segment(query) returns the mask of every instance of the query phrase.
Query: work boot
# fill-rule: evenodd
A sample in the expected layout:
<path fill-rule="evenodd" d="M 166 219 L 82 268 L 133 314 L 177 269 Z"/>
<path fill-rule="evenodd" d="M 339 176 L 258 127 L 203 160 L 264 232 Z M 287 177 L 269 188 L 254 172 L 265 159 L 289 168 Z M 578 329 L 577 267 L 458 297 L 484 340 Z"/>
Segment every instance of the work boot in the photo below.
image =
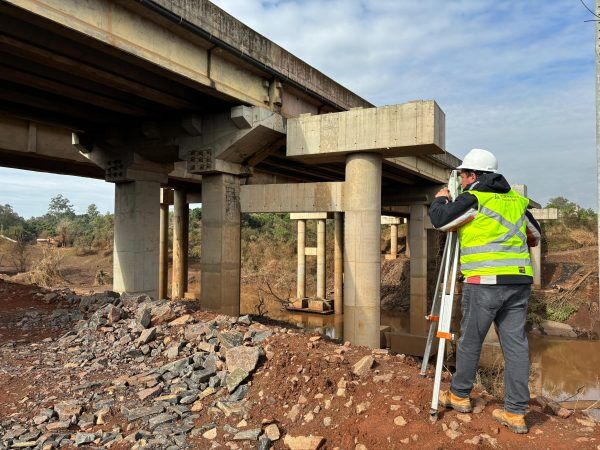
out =
<path fill-rule="evenodd" d="M 439 397 L 439 404 L 447 408 L 451 408 L 457 411 L 463 413 L 470 413 L 472 410 L 471 402 L 469 397 L 463 398 L 464 397 L 459 397 L 454 394 L 450 390 L 446 391 L 441 391 Z"/>
<path fill-rule="evenodd" d="M 525 414 L 521 414 L 513 413 L 507 411 L 503 409 L 495 409 L 492 414 L 494 419 L 503 425 L 507 426 L 509 430 L 515 433 L 522 434 L 527 433 L 528 429 L 525 422 Z"/>

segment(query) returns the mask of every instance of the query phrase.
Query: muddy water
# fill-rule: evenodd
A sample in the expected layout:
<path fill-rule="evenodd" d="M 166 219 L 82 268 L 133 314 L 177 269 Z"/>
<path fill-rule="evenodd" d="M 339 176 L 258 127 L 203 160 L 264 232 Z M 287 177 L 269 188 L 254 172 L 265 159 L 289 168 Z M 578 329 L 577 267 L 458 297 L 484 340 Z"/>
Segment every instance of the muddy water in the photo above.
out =
<path fill-rule="evenodd" d="M 532 363 L 539 363 L 541 367 L 541 390 L 543 394 L 559 400 L 568 400 L 571 396 L 573 400 L 595 400 L 600 399 L 600 341 L 579 340 L 562 338 L 542 337 L 530 336 L 529 340 Z"/>
<path fill-rule="evenodd" d="M 579 340 L 560 338 L 529 336 L 531 363 L 540 370 L 534 388 L 538 393 L 559 400 L 600 400 L 600 341 Z M 321 315 L 306 313 L 287 312 L 278 302 L 268 301 L 265 305 L 267 316 L 273 319 L 284 321 L 300 327 L 317 331 L 333 339 L 343 339 L 343 318 L 335 315 Z M 408 312 L 382 312 L 380 324 L 390 326 L 393 332 L 408 331 Z M 256 295 L 248 292 L 242 292 L 241 313 L 256 313 Z"/>

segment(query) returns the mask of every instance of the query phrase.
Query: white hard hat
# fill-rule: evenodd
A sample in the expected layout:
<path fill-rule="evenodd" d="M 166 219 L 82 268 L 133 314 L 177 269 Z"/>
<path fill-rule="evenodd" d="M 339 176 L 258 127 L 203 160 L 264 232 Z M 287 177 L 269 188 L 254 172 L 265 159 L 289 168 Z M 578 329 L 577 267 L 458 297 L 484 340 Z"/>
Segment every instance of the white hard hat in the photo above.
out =
<path fill-rule="evenodd" d="M 461 165 L 456 168 L 459 169 L 467 169 L 476 171 L 493 172 L 497 172 L 498 164 L 496 157 L 490 152 L 484 149 L 478 149 L 476 148 L 469 151 L 465 157 Z"/>

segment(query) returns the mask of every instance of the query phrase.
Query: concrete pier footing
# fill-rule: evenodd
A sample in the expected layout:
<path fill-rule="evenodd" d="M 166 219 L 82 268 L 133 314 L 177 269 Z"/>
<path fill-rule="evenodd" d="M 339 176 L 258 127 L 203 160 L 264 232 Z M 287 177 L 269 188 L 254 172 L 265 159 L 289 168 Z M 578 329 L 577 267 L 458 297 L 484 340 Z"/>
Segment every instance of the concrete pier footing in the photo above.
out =
<path fill-rule="evenodd" d="M 113 272 L 114 276 L 113 289 L 118 292 L 137 293 L 145 293 L 155 298 L 158 294 L 158 276 L 159 271 L 160 185 L 159 181 L 132 181 L 115 184 L 114 244 L 114 253 Z"/>
<path fill-rule="evenodd" d="M 334 311 L 337 316 L 343 314 L 343 252 L 344 230 L 344 214 L 340 212 L 336 212 L 334 218 Z"/>
<path fill-rule="evenodd" d="M 240 303 L 241 228 L 240 197 L 240 182 L 238 176 L 220 173 L 203 175 L 203 189 L 202 193 L 203 207 L 202 251 L 201 276 L 202 293 L 201 304 L 203 308 L 234 316 L 239 315 Z"/>
<path fill-rule="evenodd" d="M 344 338 L 357 345 L 363 345 L 378 349 L 380 345 L 380 281 L 381 183 L 382 155 L 373 153 L 358 153 L 347 156 L 346 163 L 345 200 L 346 204 L 344 240 Z"/>
<path fill-rule="evenodd" d="M 296 298 L 301 299 L 306 298 L 306 261 L 305 250 L 306 220 L 297 220 L 297 293 Z"/>
<path fill-rule="evenodd" d="M 325 252 L 326 224 L 326 220 L 320 218 L 317 222 L 317 246 L 316 250 L 317 268 L 317 290 L 316 295 L 317 299 L 326 299 L 326 294 L 325 290 L 326 282 L 326 256 Z"/>

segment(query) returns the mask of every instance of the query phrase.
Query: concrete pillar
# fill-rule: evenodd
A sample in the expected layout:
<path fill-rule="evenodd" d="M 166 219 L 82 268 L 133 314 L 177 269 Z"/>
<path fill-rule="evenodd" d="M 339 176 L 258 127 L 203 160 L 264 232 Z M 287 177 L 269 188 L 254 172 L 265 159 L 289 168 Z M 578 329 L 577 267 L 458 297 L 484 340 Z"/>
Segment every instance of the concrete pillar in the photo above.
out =
<path fill-rule="evenodd" d="M 162 299 L 167 298 L 168 292 L 167 293 L 168 283 L 168 256 L 169 242 L 168 235 L 169 225 L 168 221 L 169 217 L 169 204 L 160 204 L 160 232 L 159 255 L 159 289 L 158 296 Z"/>
<path fill-rule="evenodd" d="M 203 202 L 202 219 L 202 252 L 201 273 L 202 306 L 207 309 L 234 316 L 238 316 L 240 307 L 240 280 L 241 248 L 240 235 L 241 225 L 240 202 L 240 182 L 238 177 L 227 174 L 210 174 L 202 176 L 202 198 Z"/>
<path fill-rule="evenodd" d="M 188 216 L 186 213 L 187 208 L 186 192 L 180 189 L 174 189 L 174 196 L 173 233 L 173 263 L 172 286 L 172 298 L 183 298 L 187 289 L 187 258 L 188 254 L 186 233 L 188 228 L 186 221 Z"/>
<path fill-rule="evenodd" d="M 139 294 L 144 293 L 156 298 L 158 294 L 159 268 L 159 242 L 160 214 L 159 210 L 160 192 L 160 183 L 156 181 L 134 181 L 115 184 L 114 242 L 113 275 L 113 289 L 118 292 L 135 293 Z"/>
<path fill-rule="evenodd" d="M 335 229 L 334 233 L 334 309 L 335 314 L 339 315 L 343 314 L 343 248 L 344 230 L 343 226 L 344 216 L 343 212 L 336 212 L 334 218 Z"/>
<path fill-rule="evenodd" d="M 533 287 L 538 289 L 541 288 L 541 241 L 538 246 L 530 247 L 530 257 L 533 269 L 534 276 L 533 277 Z"/>
<path fill-rule="evenodd" d="M 410 333 L 414 335 L 426 335 L 428 324 L 424 318 L 428 314 L 427 307 L 427 232 L 425 227 L 427 211 L 426 205 L 410 205 L 410 217 L 408 229 L 408 240 L 411 252 L 410 261 Z"/>
<path fill-rule="evenodd" d="M 326 250 L 325 246 L 326 236 L 326 220 L 320 218 L 317 222 L 317 247 L 316 251 L 317 267 L 317 288 L 316 297 L 319 299 L 326 299 Z"/>
<path fill-rule="evenodd" d="M 391 226 L 390 224 L 391 230 L 391 235 L 390 254 L 390 258 L 394 260 L 397 256 L 398 252 L 398 225 L 394 224 L 392 224 Z"/>
<path fill-rule="evenodd" d="M 355 344 L 379 349 L 380 343 L 380 275 L 381 189 L 382 156 L 378 154 L 368 153 L 350 154 L 346 159 L 345 196 L 344 262 L 344 338 Z"/>
<path fill-rule="evenodd" d="M 306 220 L 297 220 L 297 253 L 298 257 L 297 266 L 297 298 L 302 299 L 306 297 L 306 261 L 305 250 Z"/>

